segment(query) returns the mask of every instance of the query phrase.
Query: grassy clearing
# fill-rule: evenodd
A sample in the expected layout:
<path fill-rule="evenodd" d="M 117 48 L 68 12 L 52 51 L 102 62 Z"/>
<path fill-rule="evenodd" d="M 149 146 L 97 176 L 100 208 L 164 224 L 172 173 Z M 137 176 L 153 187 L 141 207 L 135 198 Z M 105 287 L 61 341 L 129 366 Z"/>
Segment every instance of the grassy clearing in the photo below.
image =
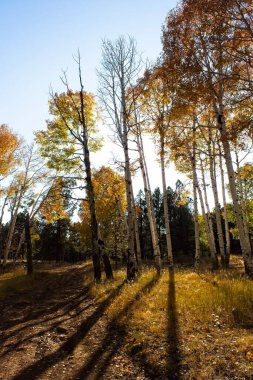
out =
<path fill-rule="evenodd" d="M 5 273 L 0 275 L 0 298 L 2 298 L 12 293 L 23 290 L 32 288 L 35 280 L 36 274 L 28 276 L 26 274 L 26 270 L 22 268 L 19 268 L 11 272 Z"/>
<path fill-rule="evenodd" d="M 183 379 L 249 379 L 253 372 L 253 281 L 242 275 L 241 270 L 237 268 L 226 271 L 220 271 L 216 273 L 207 272 L 197 273 L 191 270 L 177 270 L 169 275 L 166 269 L 155 283 L 155 271 L 146 269 L 134 284 L 124 284 L 119 294 L 107 310 L 108 317 L 117 321 L 117 325 L 126 332 L 125 348 L 129 354 L 138 359 L 145 365 L 148 373 L 162 379 L 172 373 L 181 372 Z M 103 301 L 118 286 L 124 282 L 126 272 L 118 271 L 115 282 L 92 286 L 90 291 L 92 296 L 99 302 Z"/>

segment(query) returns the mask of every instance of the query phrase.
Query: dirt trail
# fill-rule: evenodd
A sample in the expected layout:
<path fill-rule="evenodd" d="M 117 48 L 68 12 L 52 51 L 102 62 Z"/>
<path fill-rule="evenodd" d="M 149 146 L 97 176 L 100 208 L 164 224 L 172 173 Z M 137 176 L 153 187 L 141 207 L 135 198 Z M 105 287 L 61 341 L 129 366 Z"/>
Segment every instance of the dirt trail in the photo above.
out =
<path fill-rule="evenodd" d="M 0 301 L 1 316 L 0 321 L 0 380 L 62 379 L 61 380 L 80 379 L 96 380 L 103 379 L 131 379 L 140 380 L 149 379 L 144 374 L 141 368 L 126 355 L 122 348 L 123 332 L 114 330 L 104 313 L 107 307 L 117 294 L 117 288 L 110 298 L 99 305 L 95 305 L 88 295 L 87 290 L 83 285 L 85 276 L 88 269 L 81 265 L 74 265 L 50 269 L 41 274 L 41 281 L 37 280 L 33 289 L 24 291 L 20 294 L 11 295 Z"/>

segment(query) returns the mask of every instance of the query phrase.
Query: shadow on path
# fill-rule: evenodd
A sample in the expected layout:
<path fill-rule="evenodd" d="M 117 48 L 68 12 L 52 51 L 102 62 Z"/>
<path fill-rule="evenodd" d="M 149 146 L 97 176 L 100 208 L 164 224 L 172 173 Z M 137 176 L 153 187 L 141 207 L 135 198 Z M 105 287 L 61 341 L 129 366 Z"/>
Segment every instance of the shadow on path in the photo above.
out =
<path fill-rule="evenodd" d="M 73 378 L 75 380 L 82 379 L 88 379 L 90 376 L 93 380 L 97 380 L 101 379 L 106 369 L 110 364 L 112 359 L 120 348 L 125 342 L 124 338 L 126 337 L 127 331 L 122 327 L 119 324 L 120 319 L 130 312 L 134 307 L 136 302 L 140 299 L 155 286 L 160 276 L 157 275 L 139 290 L 137 294 L 126 304 L 124 308 L 119 311 L 110 321 L 108 325 L 106 335 L 101 343 L 100 347 L 91 355 L 87 362 L 78 372 Z"/>
<path fill-rule="evenodd" d="M 109 297 L 103 302 L 99 306 L 94 313 L 85 319 L 77 329 L 77 331 L 73 334 L 60 346 L 58 350 L 52 353 L 45 356 L 34 363 L 23 369 L 20 373 L 13 377 L 13 380 L 23 380 L 34 379 L 38 377 L 55 364 L 61 361 L 72 353 L 78 344 L 83 340 L 90 330 L 104 313 L 106 309 L 111 303 L 114 299 L 119 293 L 124 284 L 123 282 L 119 287 L 115 289 Z"/>

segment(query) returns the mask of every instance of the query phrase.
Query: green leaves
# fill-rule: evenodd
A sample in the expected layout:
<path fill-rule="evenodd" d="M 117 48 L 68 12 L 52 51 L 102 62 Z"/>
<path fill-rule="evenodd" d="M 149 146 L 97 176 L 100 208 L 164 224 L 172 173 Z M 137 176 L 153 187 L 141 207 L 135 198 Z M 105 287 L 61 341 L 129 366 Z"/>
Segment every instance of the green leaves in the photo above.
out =
<path fill-rule="evenodd" d="M 82 165 L 83 145 L 84 138 L 88 138 L 89 149 L 94 152 L 99 150 L 102 145 L 102 138 L 96 136 L 98 132 L 96 125 L 98 118 L 98 111 L 95 102 L 94 95 L 83 91 L 84 107 L 84 116 L 81 110 L 81 99 L 80 92 L 74 92 L 70 90 L 66 93 L 52 95 L 49 104 L 49 111 L 52 119 L 47 121 L 47 131 L 40 131 L 36 133 L 36 140 L 40 147 L 41 155 L 46 158 L 49 167 L 58 171 L 70 173 L 76 171 Z"/>

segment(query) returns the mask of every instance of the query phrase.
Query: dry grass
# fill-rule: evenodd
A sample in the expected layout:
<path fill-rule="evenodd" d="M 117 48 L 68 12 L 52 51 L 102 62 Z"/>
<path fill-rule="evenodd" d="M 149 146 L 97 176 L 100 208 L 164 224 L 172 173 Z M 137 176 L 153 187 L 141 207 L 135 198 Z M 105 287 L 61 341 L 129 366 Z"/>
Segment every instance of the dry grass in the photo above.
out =
<path fill-rule="evenodd" d="M 125 284 L 118 296 L 107 310 L 108 318 L 116 318 L 118 326 L 126 332 L 125 349 L 135 357 L 139 357 L 149 374 L 156 373 L 157 379 L 166 377 L 170 366 L 181 373 L 183 379 L 250 379 L 253 374 L 253 281 L 242 274 L 242 268 L 234 268 L 227 271 L 197 273 L 191 270 L 175 270 L 174 276 L 165 269 L 157 282 L 141 295 L 141 289 L 149 284 L 155 276 L 155 272 L 151 270 L 144 270 L 142 274 L 134 284 Z M 106 298 L 115 287 L 122 283 L 125 277 L 125 273 L 121 271 L 116 274 L 116 282 L 93 286 L 90 293 L 99 302 Z M 130 302 L 135 298 L 134 304 Z"/>
<path fill-rule="evenodd" d="M 19 268 L 11 272 L 5 273 L 0 275 L 0 298 L 6 297 L 9 294 L 27 289 L 32 288 L 34 284 L 35 275 L 26 276 L 26 270 L 22 268 Z"/>

